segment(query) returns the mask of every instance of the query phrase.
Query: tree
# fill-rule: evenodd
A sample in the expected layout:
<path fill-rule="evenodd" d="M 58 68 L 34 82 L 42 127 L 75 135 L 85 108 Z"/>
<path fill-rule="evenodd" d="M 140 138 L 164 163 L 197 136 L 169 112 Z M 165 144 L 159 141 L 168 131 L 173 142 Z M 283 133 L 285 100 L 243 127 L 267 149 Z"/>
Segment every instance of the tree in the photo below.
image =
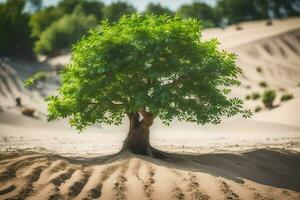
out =
<path fill-rule="evenodd" d="M 102 9 L 104 8 L 104 4 L 103 3 L 96 0 L 64 0 L 60 1 L 57 7 L 59 9 L 65 14 L 72 14 L 74 11 L 78 10 L 87 15 L 93 15 L 99 20 L 101 20 L 103 16 Z"/>
<path fill-rule="evenodd" d="M 33 37 L 38 38 L 40 37 L 43 31 L 47 28 L 54 22 L 66 15 L 78 12 L 82 13 L 86 15 L 93 15 L 100 21 L 103 17 L 102 8 L 103 10 L 104 5 L 103 3 L 98 1 L 92 0 L 88 1 L 80 0 L 62 0 L 58 5 L 58 6 L 53 7 L 55 6 L 48 7 L 35 13 L 31 16 L 29 25 L 30 25 Z"/>
<path fill-rule="evenodd" d="M 56 7 L 51 6 L 39 11 L 39 12 L 34 13 L 30 18 L 29 25 L 31 28 L 31 35 L 36 38 L 39 38 L 44 30 L 47 28 L 55 21 L 62 17 L 64 14 L 61 10 Z"/>
<path fill-rule="evenodd" d="M 30 5 L 34 11 L 40 11 L 42 7 L 42 2 L 43 4 L 42 0 L 28 0 L 28 1 Z"/>
<path fill-rule="evenodd" d="M 24 12 L 25 0 L 9 0 L 4 3 L 0 3 L 0 54 L 7 56 L 19 56 L 25 58 L 33 58 L 33 54 L 32 50 L 33 42 L 30 36 L 30 29 L 28 26 L 29 18 L 29 14 Z"/>
<path fill-rule="evenodd" d="M 250 20 L 269 19 L 270 17 L 277 18 L 281 18 L 291 16 L 300 16 L 300 0 L 218 0 L 216 8 L 216 12 L 220 18 L 227 18 L 230 24 L 234 23 L 238 23 L 242 21 Z"/>
<path fill-rule="evenodd" d="M 149 3 L 146 8 L 145 12 L 143 13 L 147 14 L 162 15 L 162 14 L 173 15 L 174 13 L 170 10 L 169 9 L 164 7 L 159 4 Z"/>
<path fill-rule="evenodd" d="M 129 132 L 124 142 L 122 151 L 128 151 L 138 154 L 160 157 L 164 154 L 150 145 L 149 140 L 150 128 L 155 118 L 159 118 L 165 124 L 176 118 L 180 120 L 202 124 L 211 123 L 215 124 L 220 123 L 222 117 L 229 117 L 240 113 L 247 118 L 251 112 L 243 110 L 241 99 L 227 97 L 230 87 L 240 85 L 237 77 L 240 72 L 239 68 L 235 65 L 235 55 L 223 51 L 219 51 L 217 47 L 218 43 L 215 39 L 207 41 L 203 41 L 199 38 L 201 34 L 200 22 L 194 19 L 185 20 L 177 16 L 173 17 L 164 15 L 160 16 L 134 14 L 130 16 L 123 16 L 118 23 L 110 24 L 104 21 L 100 29 L 93 29 L 90 34 L 82 39 L 73 47 L 71 63 L 64 69 L 62 83 L 58 95 L 48 97 L 48 119 L 52 120 L 69 117 L 70 124 L 81 131 L 87 126 L 96 123 L 105 123 L 119 125 L 122 121 L 123 117 L 127 115 L 130 123 Z"/>
<path fill-rule="evenodd" d="M 255 5 L 256 0 L 220 0 L 217 2 L 216 11 L 220 17 L 221 15 L 223 18 L 227 18 L 230 24 L 248 20 L 261 19 L 264 17 L 260 15 L 264 13 L 264 12 L 260 13 L 257 11 L 256 4 Z M 262 4 L 260 5 L 266 5 L 264 4 L 260 3 Z M 268 13 L 266 12 L 265 12 L 266 15 Z"/>
<path fill-rule="evenodd" d="M 205 22 L 204 26 L 207 27 L 214 27 L 217 22 L 216 16 L 215 15 L 214 10 L 212 7 L 205 3 L 199 2 L 195 2 L 191 4 L 182 5 L 178 10 L 179 15 L 180 14 L 185 18 L 197 18 L 195 19 L 203 20 L 203 22 Z"/>
<path fill-rule="evenodd" d="M 97 24 L 96 18 L 92 15 L 87 16 L 79 12 L 70 15 L 66 15 L 58 20 L 52 23 L 40 36 L 39 40 L 35 43 L 34 52 L 47 55 L 56 55 L 60 51 L 64 49 L 70 49 L 71 45 L 81 38 L 89 29 Z"/>
<path fill-rule="evenodd" d="M 115 22 L 119 20 L 123 15 L 127 14 L 131 14 L 137 11 L 136 10 L 132 5 L 131 5 L 125 2 L 117 1 L 118 2 L 114 2 L 109 5 L 105 7 L 104 7 L 103 11 L 104 19 L 106 19 L 111 22 Z"/>

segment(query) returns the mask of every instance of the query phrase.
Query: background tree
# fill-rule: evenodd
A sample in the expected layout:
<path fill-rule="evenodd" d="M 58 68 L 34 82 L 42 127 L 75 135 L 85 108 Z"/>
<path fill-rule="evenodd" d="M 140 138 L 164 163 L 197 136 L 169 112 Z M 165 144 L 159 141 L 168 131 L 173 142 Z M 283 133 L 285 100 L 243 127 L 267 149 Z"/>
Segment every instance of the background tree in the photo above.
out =
<path fill-rule="evenodd" d="M 66 49 L 70 49 L 71 45 L 81 38 L 89 29 L 97 24 L 96 18 L 92 15 L 87 16 L 80 12 L 76 12 L 70 15 L 66 15 L 50 25 L 40 36 L 40 38 L 35 44 L 34 49 L 36 53 L 47 55 L 56 55 L 62 50 Z"/>
<path fill-rule="evenodd" d="M 30 29 L 28 26 L 29 18 L 29 14 L 24 12 L 24 9 L 26 1 L 24 0 L 7 0 L 7 2 L 0 4 L 0 54 L 8 56 L 16 56 L 33 58 L 33 53 L 32 49 L 33 45 L 33 41 L 30 35 Z"/>
<path fill-rule="evenodd" d="M 122 17 L 118 23 L 114 24 L 103 23 L 101 29 L 94 29 L 85 37 L 73 47 L 71 62 L 63 73 L 62 85 L 59 90 L 59 95 L 48 97 L 49 120 L 69 117 L 71 125 L 81 131 L 87 126 L 94 123 L 120 124 L 124 116 L 128 116 L 130 123 L 129 133 L 121 150 L 146 155 L 160 156 L 164 155 L 149 145 L 149 129 L 156 117 L 166 124 L 175 118 L 182 120 L 202 124 L 211 123 L 215 124 L 220 123 L 222 117 L 229 117 L 239 113 L 248 116 L 250 112 L 243 110 L 241 99 L 227 97 L 230 86 L 240 85 L 237 76 L 241 70 L 235 65 L 235 55 L 217 49 L 217 40 L 202 41 L 199 37 L 201 31 L 200 22 L 194 19 L 186 20 L 178 17 L 158 16 L 142 16 L 138 14 Z"/>
<path fill-rule="evenodd" d="M 215 9 L 217 14 L 221 18 L 226 18 L 230 24 L 234 23 L 238 23 L 243 21 L 252 20 L 267 19 L 271 17 L 274 18 L 281 18 L 291 16 L 300 16 L 300 0 L 237 0 L 219 0 Z"/>
<path fill-rule="evenodd" d="M 255 3 L 256 0 L 237 0 L 239 1 L 233 0 L 220 0 L 217 2 L 216 11 L 220 17 L 221 15 L 222 17 L 227 19 L 230 24 L 239 22 L 244 21 L 258 19 L 262 18 L 261 13 L 258 12 L 256 8 Z"/>
<path fill-rule="evenodd" d="M 199 2 L 195 2 L 191 4 L 186 4 L 181 6 L 178 10 L 177 12 L 183 16 L 185 18 L 195 18 L 199 20 L 203 20 L 204 26 L 207 27 L 212 27 L 216 25 L 218 21 L 214 12 L 214 8 L 205 3 Z"/>
<path fill-rule="evenodd" d="M 33 14 L 30 18 L 29 26 L 31 27 L 31 35 L 36 38 L 39 38 L 43 31 L 47 28 L 55 21 L 62 17 L 63 17 L 64 13 L 59 9 L 57 9 L 57 7 L 50 6 L 52 7 L 48 7 L 40 11 Z"/>
<path fill-rule="evenodd" d="M 104 8 L 103 11 L 104 19 L 106 19 L 110 21 L 111 22 L 115 22 L 119 20 L 122 16 L 126 14 L 130 14 L 136 12 L 136 9 L 131 5 L 125 2 L 117 1 L 118 2 L 114 2 Z"/>
<path fill-rule="evenodd" d="M 43 0 L 27 0 L 32 8 L 33 8 L 34 11 L 40 11 L 42 7 L 43 2 L 41 1 Z"/>
<path fill-rule="evenodd" d="M 281 18 L 291 16 L 299 16 L 300 14 L 300 0 L 288 0 L 284 1 L 278 0 L 269 0 L 268 3 L 268 5 L 270 10 L 273 14 L 275 18 Z M 268 0 L 263 0 L 266 1 Z"/>
<path fill-rule="evenodd" d="M 149 3 L 146 8 L 145 12 L 143 13 L 148 14 L 160 15 L 165 14 L 170 15 L 174 15 L 174 13 L 169 9 L 165 7 L 161 6 L 161 4 L 157 3 L 159 4 Z"/>
<path fill-rule="evenodd" d="M 99 21 L 103 18 L 103 14 L 102 12 L 104 5 L 102 2 L 97 1 L 93 0 L 94 1 L 74 0 L 76 1 L 70 0 L 63 0 L 56 6 L 52 6 L 45 8 L 42 10 L 33 14 L 30 19 L 30 24 L 32 31 L 32 35 L 35 37 L 39 37 L 43 31 L 47 28 L 54 22 L 58 20 L 64 16 L 64 15 L 71 14 L 75 12 L 80 12 L 86 15 L 94 15 Z"/>

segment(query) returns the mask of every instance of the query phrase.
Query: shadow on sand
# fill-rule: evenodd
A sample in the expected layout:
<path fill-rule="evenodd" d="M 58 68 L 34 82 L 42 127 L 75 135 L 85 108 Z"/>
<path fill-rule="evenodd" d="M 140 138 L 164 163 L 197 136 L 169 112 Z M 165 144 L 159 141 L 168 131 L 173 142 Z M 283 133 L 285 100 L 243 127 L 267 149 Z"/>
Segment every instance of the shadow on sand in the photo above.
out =
<path fill-rule="evenodd" d="M 65 157 L 58 155 L 54 155 L 44 154 L 36 156 L 30 160 L 45 158 L 49 160 L 55 160 L 59 159 L 64 160 L 72 164 L 76 164 L 88 166 L 91 165 L 102 165 L 133 158 L 137 158 L 158 165 L 173 169 L 177 169 L 187 171 L 200 172 L 210 174 L 217 177 L 222 177 L 240 183 L 244 183 L 243 179 L 247 179 L 254 182 L 261 184 L 275 187 L 288 189 L 300 192 L 300 153 L 279 149 L 257 149 L 241 153 L 219 153 L 195 155 L 187 154 L 170 154 L 170 157 L 166 159 L 159 159 L 127 153 L 117 154 L 91 158 L 73 157 Z M 0 161 L 8 159 L 8 155 L 4 156 L 0 156 Z M 29 154 L 34 154 L 31 152 L 26 152 Z"/>

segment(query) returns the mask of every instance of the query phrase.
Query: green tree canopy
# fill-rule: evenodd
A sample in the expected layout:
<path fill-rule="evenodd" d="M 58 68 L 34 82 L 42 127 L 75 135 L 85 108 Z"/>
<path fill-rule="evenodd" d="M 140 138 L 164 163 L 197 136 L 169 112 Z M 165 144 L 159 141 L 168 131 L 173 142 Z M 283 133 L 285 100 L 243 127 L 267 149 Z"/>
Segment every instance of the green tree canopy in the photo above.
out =
<path fill-rule="evenodd" d="M 279 18 L 291 16 L 300 16 L 300 0 L 219 0 L 215 9 L 217 14 L 221 18 L 227 18 L 230 23 L 236 23 L 244 21 L 251 20 L 267 19 L 272 17 L 275 18 Z"/>
<path fill-rule="evenodd" d="M 104 19 L 106 19 L 110 21 L 111 22 L 115 22 L 119 20 L 123 15 L 127 14 L 131 14 L 137 11 L 136 10 L 132 5 L 131 5 L 125 2 L 117 1 L 118 2 L 114 2 L 109 5 L 105 7 L 104 7 L 103 11 Z"/>
<path fill-rule="evenodd" d="M 53 23 L 40 35 L 40 39 L 35 43 L 34 51 L 37 53 L 48 55 L 55 54 L 64 49 L 70 49 L 71 45 L 81 38 L 89 29 L 97 24 L 96 18 L 92 15 L 87 16 L 80 12 L 75 13 L 70 15 L 66 15 Z"/>
<path fill-rule="evenodd" d="M 79 12 L 84 14 L 87 15 L 92 15 L 98 19 L 100 21 L 103 17 L 103 13 L 102 11 L 105 5 L 101 2 L 94 0 L 84 1 L 86 0 L 62 0 L 57 6 L 53 6 L 47 7 L 35 13 L 31 16 L 29 25 L 30 25 L 32 33 L 32 36 L 39 38 L 44 30 L 47 28 L 54 22 L 58 20 L 64 16 L 65 15 L 71 14 L 75 12 Z"/>
<path fill-rule="evenodd" d="M 30 29 L 28 26 L 29 18 L 29 14 L 24 12 L 24 9 L 26 1 L 24 0 L 8 0 L 4 3 L 0 3 L 0 55 L 13 56 L 28 57 L 33 58 L 33 53 L 32 49 L 33 43 L 32 39 L 30 36 Z"/>
<path fill-rule="evenodd" d="M 55 7 L 51 6 L 52 7 L 48 7 L 40 11 L 35 13 L 30 17 L 30 21 L 29 24 L 31 28 L 31 35 L 37 38 L 39 38 L 43 31 L 50 26 L 53 22 L 57 20 L 63 16 L 63 12 Z"/>
<path fill-rule="evenodd" d="M 158 3 L 159 4 L 149 3 L 146 8 L 145 12 L 143 13 L 147 14 L 162 15 L 162 14 L 173 15 L 174 13 L 169 9 L 162 6 Z"/>
<path fill-rule="evenodd" d="M 239 1 L 233 0 L 219 0 L 216 8 L 218 15 L 228 19 L 229 23 L 237 23 L 243 21 L 249 20 L 260 19 L 262 18 L 261 14 L 264 14 L 265 9 L 262 13 L 261 13 L 257 11 L 255 3 L 256 0 L 237 0 Z M 266 4 L 262 4 L 260 5 L 264 5 Z"/>
<path fill-rule="evenodd" d="M 205 24 L 203 25 L 206 27 L 210 27 L 215 26 L 215 25 L 217 22 L 217 17 L 216 19 L 214 8 L 205 3 L 199 2 L 195 2 L 191 4 L 186 4 L 181 6 L 178 10 L 177 12 L 183 16 L 185 18 L 195 18 L 199 20 L 203 20 Z"/>
<path fill-rule="evenodd" d="M 179 17 L 157 16 L 150 15 L 144 16 L 136 14 L 130 16 L 125 16 L 116 24 L 103 23 L 101 29 L 94 29 L 78 43 L 73 47 L 71 62 L 63 74 L 62 85 L 57 96 L 48 97 L 49 120 L 54 120 L 59 118 L 70 117 L 71 125 L 81 130 L 88 125 L 98 122 L 113 124 L 120 124 L 122 119 L 126 114 L 138 112 L 144 110 L 161 119 L 164 123 L 168 123 L 175 118 L 200 124 L 211 123 L 215 124 L 220 122 L 221 117 L 229 117 L 239 113 L 247 115 L 248 111 L 243 111 L 241 99 L 227 97 L 229 87 L 239 85 L 237 77 L 240 71 L 235 64 L 235 55 L 217 49 L 218 42 L 214 40 L 204 41 L 199 38 L 201 31 L 201 24 L 195 19 L 186 20 Z"/>

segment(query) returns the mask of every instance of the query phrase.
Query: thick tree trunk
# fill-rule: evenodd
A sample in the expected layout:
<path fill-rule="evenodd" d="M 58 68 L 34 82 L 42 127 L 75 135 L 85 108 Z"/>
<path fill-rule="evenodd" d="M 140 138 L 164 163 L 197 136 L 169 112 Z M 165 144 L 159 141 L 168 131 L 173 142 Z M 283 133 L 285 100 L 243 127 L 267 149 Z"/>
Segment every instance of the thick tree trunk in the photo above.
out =
<path fill-rule="evenodd" d="M 130 126 L 128 134 L 125 140 L 123 145 L 122 150 L 127 151 L 129 151 L 136 154 L 147 155 L 152 156 L 150 143 L 149 140 L 149 133 L 150 135 L 149 128 L 153 121 L 153 117 L 148 116 L 144 116 L 144 118 L 140 121 L 139 117 L 139 113 L 130 113 L 128 115 L 130 122 Z"/>
<path fill-rule="evenodd" d="M 149 140 L 149 136 L 150 132 L 149 129 L 152 124 L 154 119 L 153 114 L 148 112 L 144 110 L 139 111 L 141 112 L 133 113 L 129 113 L 128 115 L 130 122 L 130 126 L 128 134 L 125 140 L 124 141 L 123 146 L 120 152 L 124 152 L 128 151 L 133 153 L 136 154 L 144 155 L 159 158 L 166 158 L 170 156 L 170 154 L 162 152 L 160 150 L 153 148 L 150 144 Z M 140 113 L 143 117 L 142 121 L 141 119 L 140 121 Z"/>

